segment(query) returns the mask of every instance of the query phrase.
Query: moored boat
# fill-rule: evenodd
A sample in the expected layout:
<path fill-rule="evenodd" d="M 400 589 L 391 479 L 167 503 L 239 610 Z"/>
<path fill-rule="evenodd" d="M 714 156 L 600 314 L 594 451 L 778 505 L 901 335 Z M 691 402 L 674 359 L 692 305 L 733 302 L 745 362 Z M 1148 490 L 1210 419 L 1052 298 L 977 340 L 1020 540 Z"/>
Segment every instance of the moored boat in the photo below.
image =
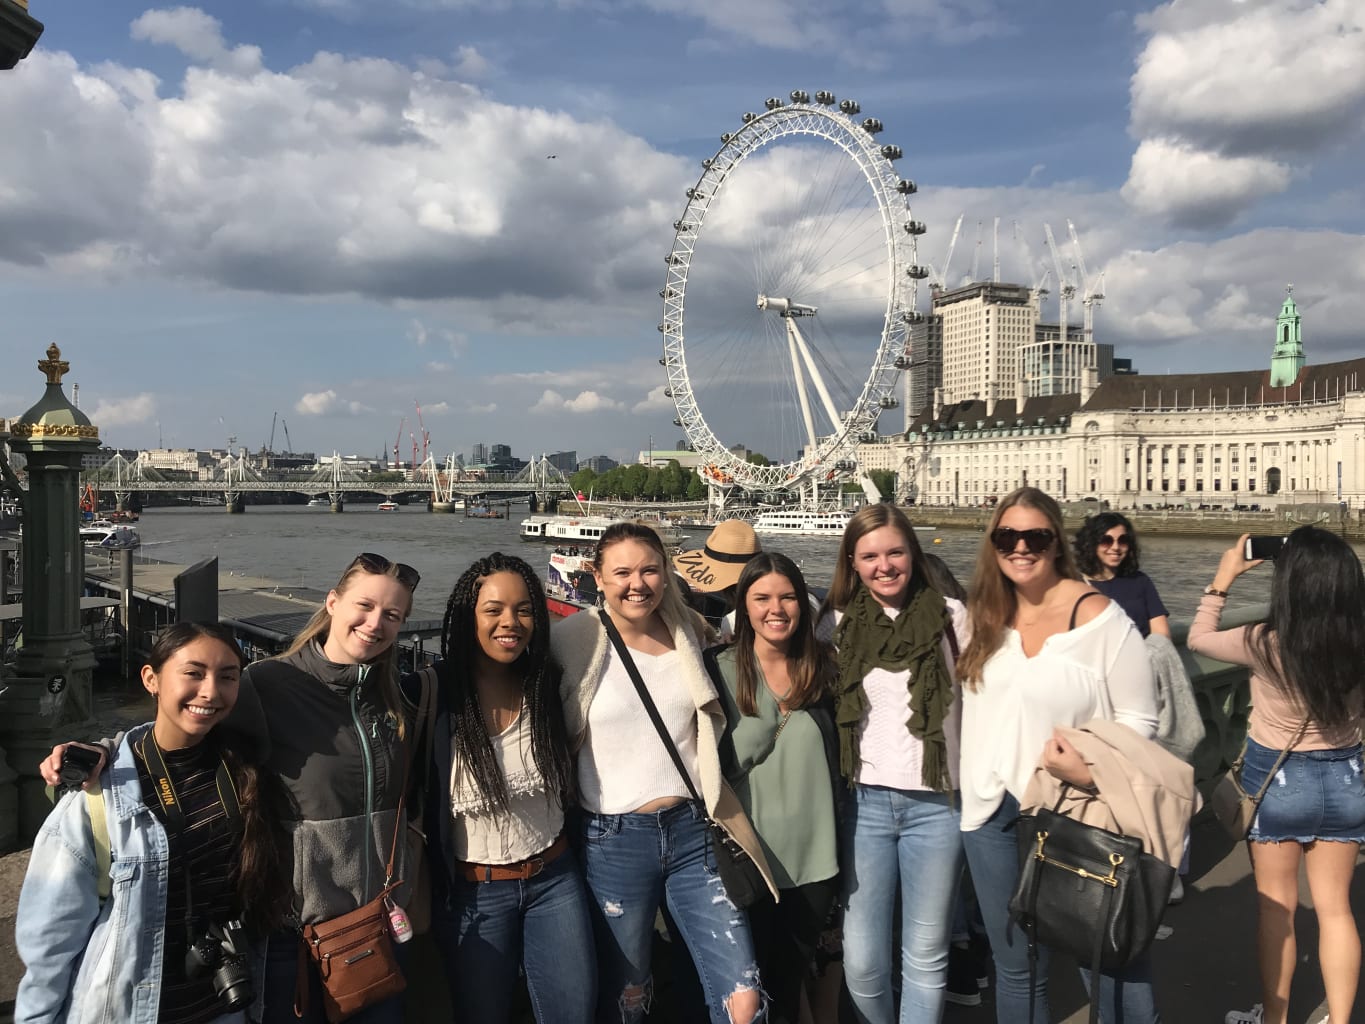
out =
<path fill-rule="evenodd" d="M 380 501 L 376 507 L 378 511 L 390 512 L 397 511 L 399 507 L 396 502 L 390 500 Z"/>
<path fill-rule="evenodd" d="M 617 522 L 628 521 L 637 522 L 656 530 L 666 549 L 678 548 L 685 537 L 677 526 L 669 520 L 626 516 L 614 517 L 595 515 L 533 515 L 522 521 L 519 534 L 523 540 L 543 540 L 561 544 L 595 544 L 609 526 Z"/>

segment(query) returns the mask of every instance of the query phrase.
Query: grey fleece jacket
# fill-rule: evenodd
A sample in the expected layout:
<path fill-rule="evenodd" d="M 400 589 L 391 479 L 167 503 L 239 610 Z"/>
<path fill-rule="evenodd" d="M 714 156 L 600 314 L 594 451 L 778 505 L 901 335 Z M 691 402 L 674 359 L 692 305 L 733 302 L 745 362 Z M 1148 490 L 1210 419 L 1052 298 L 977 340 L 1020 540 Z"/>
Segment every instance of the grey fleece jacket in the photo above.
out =
<path fill-rule="evenodd" d="M 296 911 L 302 923 L 318 923 L 355 909 L 379 895 L 393 839 L 403 773 L 402 750 L 395 719 L 385 707 L 376 680 L 369 678 L 369 666 L 333 664 L 314 643 L 292 656 L 253 663 L 245 673 L 237 707 L 220 728 L 234 728 L 257 735 L 268 734 L 269 750 L 265 766 L 279 776 L 291 797 L 292 872 Z M 401 823 L 394 876 L 404 878 L 406 822 Z M 407 885 L 392 894 L 399 905 L 407 904 Z"/>

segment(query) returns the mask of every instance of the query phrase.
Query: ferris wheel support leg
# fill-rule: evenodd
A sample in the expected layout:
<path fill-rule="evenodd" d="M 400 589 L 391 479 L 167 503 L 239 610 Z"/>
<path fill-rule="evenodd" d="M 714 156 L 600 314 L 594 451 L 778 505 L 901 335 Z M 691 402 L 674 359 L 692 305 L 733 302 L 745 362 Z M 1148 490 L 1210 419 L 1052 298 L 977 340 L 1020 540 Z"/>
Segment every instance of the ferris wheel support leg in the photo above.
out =
<path fill-rule="evenodd" d="M 818 441 L 798 349 L 798 344 L 795 324 L 793 318 L 787 318 L 786 322 L 789 351 L 797 393 L 810 447 L 813 452 L 818 446 Z"/>
<path fill-rule="evenodd" d="M 803 335 L 792 318 L 788 318 L 788 331 L 795 341 L 806 363 L 806 367 L 820 397 L 826 413 L 833 428 L 837 430 L 842 418 L 811 355 Z"/>

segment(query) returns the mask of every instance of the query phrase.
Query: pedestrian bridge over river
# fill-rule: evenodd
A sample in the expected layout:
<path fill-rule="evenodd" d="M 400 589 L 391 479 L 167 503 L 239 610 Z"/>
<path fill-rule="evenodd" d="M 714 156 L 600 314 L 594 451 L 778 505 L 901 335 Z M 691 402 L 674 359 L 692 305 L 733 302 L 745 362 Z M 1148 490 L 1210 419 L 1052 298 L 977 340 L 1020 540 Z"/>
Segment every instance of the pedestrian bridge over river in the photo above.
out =
<path fill-rule="evenodd" d="M 503 499 L 534 494 L 541 504 L 556 496 L 574 493 L 565 475 L 542 455 L 520 471 L 500 480 L 466 474 L 450 460 L 443 466 L 431 458 L 414 470 L 404 471 L 404 479 L 371 479 L 347 466 L 335 454 L 330 461 L 311 474 L 261 472 L 242 455 L 225 457 L 208 473 L 197 479 L 176 479 L 141 460 L 129 460 L 117 454 L 99 469 L 83 473 L 83 481 L 96 489 L 113 493 L 121 509 L 133 494 L 165 493 L 221 496 L 228 511 L 240 510 L 245 495 L 276 492 L 328 498 L 334 510 L 341 511 L 349 496 L 378 495 L 391 499 L 401 495 L 421 495 L 435 505 L 447 507 L 459 497 L 488 496 Z"/>

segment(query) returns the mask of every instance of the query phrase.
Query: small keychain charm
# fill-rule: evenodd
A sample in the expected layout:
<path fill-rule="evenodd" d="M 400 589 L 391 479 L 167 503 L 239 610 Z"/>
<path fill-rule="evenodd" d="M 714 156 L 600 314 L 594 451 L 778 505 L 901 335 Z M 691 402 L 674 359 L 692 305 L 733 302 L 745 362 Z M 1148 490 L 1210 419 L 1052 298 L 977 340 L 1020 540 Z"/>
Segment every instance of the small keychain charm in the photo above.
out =
<path fill-rule="evenodd" d="M 408 917 L 405 911 L 386 897 L 385 904 L 388 915 L 390 932 L 394 941 L 401 944 L 410 940 L 413 936 L 412 928 Z"/>

